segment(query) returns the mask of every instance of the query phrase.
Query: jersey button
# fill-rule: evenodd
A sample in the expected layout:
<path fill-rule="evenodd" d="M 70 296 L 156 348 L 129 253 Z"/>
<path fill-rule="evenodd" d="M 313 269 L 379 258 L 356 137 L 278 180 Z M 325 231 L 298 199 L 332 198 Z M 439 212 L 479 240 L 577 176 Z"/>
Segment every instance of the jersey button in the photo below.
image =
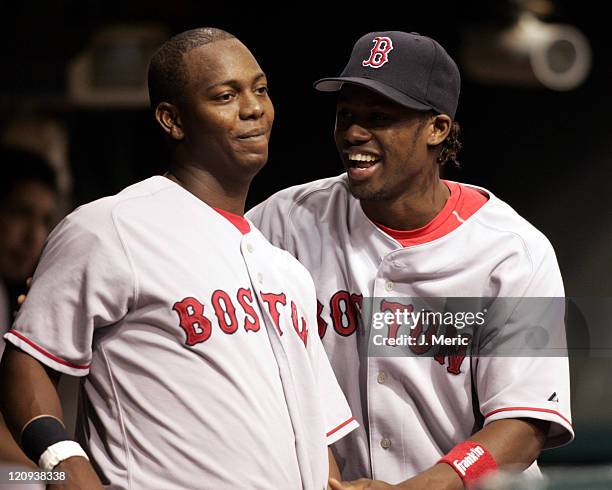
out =
<path fill-rule="evenodd" d="M 254 246 L 250 243 L 248 243 L 246 248 L 249 253 L 252 253 L 254 250 Z"/>
<path fill-rule="evenodd" d="M 263 282 L 263 275 L 262 273 L 258 273 L 257 276 L 257 280 L 259 284 L 262 284 Z"/>
<path fill-rule="evenodd" d="M 392 281 L 387 281 L 385 285 L 385 289 L 390 292 L 393 291 L 395 285 L 394 284 Z"/>
<path fill-rule="evenodd" d="M 384 384 L 386 380 L 386 376 L 385 372 L 379 372 L 377 376 L 377 382 L 380 384 Z"/>
<path fill-rule="evenodd" d="M 381 447 L 386 450 L 390 448 L 391 446 L 391 441 L 387 438 L 383 438 L 380 442 Z"/>

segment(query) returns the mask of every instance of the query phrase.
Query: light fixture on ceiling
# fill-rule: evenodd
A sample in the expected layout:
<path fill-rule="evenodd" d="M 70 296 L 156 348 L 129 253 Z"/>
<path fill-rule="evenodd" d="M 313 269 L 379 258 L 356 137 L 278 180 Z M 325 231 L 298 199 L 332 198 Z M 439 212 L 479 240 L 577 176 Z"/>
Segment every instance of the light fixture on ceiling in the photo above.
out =
<path fill-rule="evenodd" d="M 589 41 L 582 32 L 569 24 L 557 23 L 549 23 L 541 19 L 543 12 L 553 12 L 554 6 L 550 1 L 515 1 L 516 15 L 512 24 L 502 26 L 485 25 L 473 27 L 464 33 L 461 57 L 462 68 L 468 77 L 482 83 L 531 87 L 538 86 L 560 91 L 572 90 L 582 84 L 590 72 L 592 59 Z"/>
<path fill-rule="evenodd" d="M 139 108 L 148 106 L 148 93 L 146 80 L 149 60 L 154 52 L 168 37 L 168 33 L 164 26 L 153 23 L 139 24 L 111 25 L 102 26 L 94 33 L 88 45 L 69 65 L 67 74 L 69 99 L 72 104 L 83 107 L 116 108 Z"/>

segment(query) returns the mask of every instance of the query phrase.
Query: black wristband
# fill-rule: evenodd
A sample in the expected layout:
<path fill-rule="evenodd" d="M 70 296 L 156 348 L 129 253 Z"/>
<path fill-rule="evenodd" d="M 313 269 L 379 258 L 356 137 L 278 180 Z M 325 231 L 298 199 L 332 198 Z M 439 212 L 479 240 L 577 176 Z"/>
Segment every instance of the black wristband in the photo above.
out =
<path fill-rule="evenodd" d="M 38 465 L 40 457 L 47 448 L 55 443 L 67 440 L 72 440 L 65 428 L 59 420 L 51 416 L 42 416 L 28 423 L 22 431 L 21 438 L 21 445 L 24 452 L 30 459 Z"/>

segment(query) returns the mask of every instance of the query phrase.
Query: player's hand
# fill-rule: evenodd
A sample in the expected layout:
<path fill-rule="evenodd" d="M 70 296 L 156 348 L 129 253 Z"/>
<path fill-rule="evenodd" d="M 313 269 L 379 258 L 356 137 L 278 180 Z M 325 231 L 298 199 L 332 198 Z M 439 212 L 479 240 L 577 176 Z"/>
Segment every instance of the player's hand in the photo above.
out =
<path fill-rule="evenodd" d="M 16 317 L 17 313 L 18 313 L 19 309 L 25 301 L 27 296 L 27 292 L 28 292 L 31 286 L 32 282 L 32 277 L 30 276 L 25 281 L 27 289 L 25 293 L 20 294 L 17 298 L 17 306 L 18 304 L 17 310 L 13 311 L 13 317 Z"/>
<path fill-rule="evenodd" d="M 88 460 L 81 457 L 72 457 L 63 461 L 53 469 L 54 471 L 61 472 L 65 472 L 67 477 L 65 481 L 47 485 L 47 490 L 103 490 L 103 486 Z"/>
<path fill-rule="evenodd" d="M 17 301 L 18 306 L 21 306 L 24 302 L 27 296 L 27 291 L 24 295 L 23 293 L 18 296 Z M 27 290 L 29 290 L 31 286 L 32 282 L 32 277 L 28 277 L 25 282 L 26 282 L 26 284 Z"/>
<path fill-rule="evenodd" d="M 388 490 L 397 489 L 396 485 L 391 485 L 382 481 L 366 479 L 361 479 L 354 481 L 346 481 L 340 482 L 332 477 L 329 481 L 330 490 Z"/>

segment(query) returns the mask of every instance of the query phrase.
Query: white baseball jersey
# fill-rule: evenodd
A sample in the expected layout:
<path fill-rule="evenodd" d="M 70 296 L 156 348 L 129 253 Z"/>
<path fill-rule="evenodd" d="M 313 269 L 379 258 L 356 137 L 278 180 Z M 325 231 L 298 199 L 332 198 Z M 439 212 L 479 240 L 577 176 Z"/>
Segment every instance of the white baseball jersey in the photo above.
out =
<path fill-rule="evenodd" d="M 237 226 L 177 184 L 158 175 L 124 189 L 121 193 L 82 206 L 62 221 L 48 239 L 30 291 L 12 329 L 4 338 L 55 370 L 84 378 L 84 402 L 81 418 L 82 438 L 105 483 L 112 489 L 325 489 L 328 475 L 327 447 L 357 426 L 332 371 L 317 334 L 316 297 L 311 275 L 289 254 L 273 246 L 243 218 Z"/>
<path fill-rule="evenodd" d="M 505 203 L 483 188 L 479 191 L 489 196 L 487 202 L 468 218 L 455 209 L 444 209 L 448 219 L 457 219 L 453 230 L 432 240 L 404 247 L 366 217 L 358 200 L 350 194 L 346 174 L 282 190 L 246 214 L 274 244 L 291 252 L 313 274 L 319 301 L 319 331 L 338 380 L 361 427 L 334 446 L 344 479 L 354 479 L 365 475 L 392 483 L 398 483 L 432 466 L 444 454 L 479 428 L 478 419 L 484 416 L 484 425 L 503 418 L 528 417 L 551 421 L 546 447 L 568 443 L 573 437 L 570 412 L 568 363 L 566 357 L 471 357 L 463 354 L 432 357 L 371 357 L 364 353 L 360 338 L 358 307 L 367 298 L 509 297 L 564 297 L 563 285 L 553 249 L 546 238 Z M 529 471 L 539 473 L 535 463 Z"/>

